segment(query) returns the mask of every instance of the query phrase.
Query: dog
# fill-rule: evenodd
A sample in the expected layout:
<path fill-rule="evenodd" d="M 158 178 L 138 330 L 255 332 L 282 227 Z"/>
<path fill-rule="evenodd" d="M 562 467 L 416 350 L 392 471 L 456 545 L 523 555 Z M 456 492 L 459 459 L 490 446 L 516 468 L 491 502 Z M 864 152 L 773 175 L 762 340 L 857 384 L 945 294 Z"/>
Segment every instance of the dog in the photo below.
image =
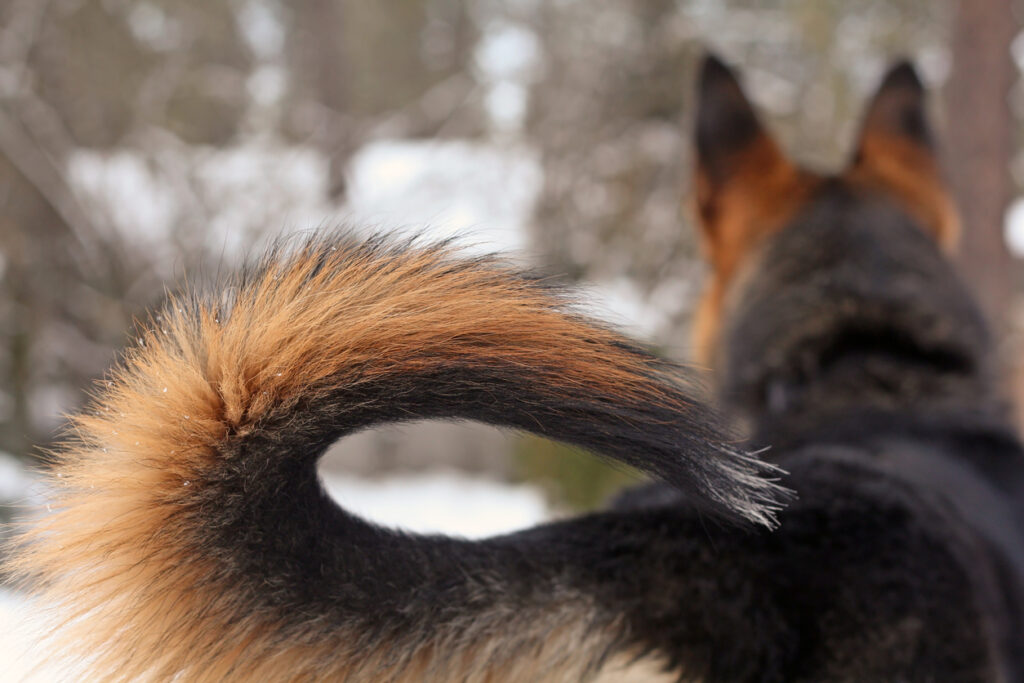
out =
<path fill-rule="evenodd" d="M 694 320 L 695 353 L 714 373 L 720 407 L 733 416 L 765 458 L 789 473 L 784 482 L 798 493 L 772 534 L 708 530 L 706 541 L 716 548 L 705 574 L 681 568 L 662 577 L 656 589 L 673 606 L 693 601 L 701 611 L 678 611 L 642 639 L 659 652 L 670 653 L 669 666 L 687 681 L 1024 681 L 1024 451 L 999 392 L 991 338 L 977 306 L 947 258 L 961 236 L 957 212 L 943 181 L 921 81 L 909 62 L 891 68 L 867 107 L 849 165 L 838 174 L 820 174 L 789 161 L 756 114 L 732 71 L 711 55 L 701 67 L 696 132 L 696 213 L 711 274 Z M 658 510 L 686 505 L 686 496 L 658 484 L 623 494 L 618 508 Z M 714 596 L 714 605 L 691 596 Z"/>
<path fill-rule="evenodd" d="M 937 176 L 922 110 L 923 91 L 909 66 L 893 70 L 869 108 L 855 162 L 842 176 L 817 176 L 785 162 L 724 64 L 710 57 L 702 68 L 697 132 L 699 214 L 714 274 L 699 313 L 699 344 L 714 365 L 724 408 L 747 424 L 752 446 L 739 443 L 723 416 L 701 398 L 696 376 L 573 310 L 567 295 L 491 260 L 462 258 L 447 247 L 325 236 L 276 252 L 217 292 L 176 297 L 149 323 L 85 411 L 73 419 L 73 438 L 52 456 L 53 510 L 21 535 L 9 568 L 59 613 L 54 647 L 81 660 L 96 677 L 115 680 L 571 681 L 592 679 L 616 661 L 648 659 L 676 679 L 709 681 L 1021 680 L 1020 443 L 1003 416 L 992 381 L 987 333 L 974 305 L 939 250 L 955 238 L 955 217 Z M 316 477 L 315 461 L 333 440 L 375 424 L 421 418 L 463 418 L 528 430 L 640 468 L 665 482 L 627 493 L 610 509 L 482 541 L 405 534 L 363 521 L 330 501 Z"/>
<path fill-rule="evenodd" d="M 764 630 L 736 630 L 759 668 L 720 669 L 710 653 L 704 670 L 716 671 L 715 680 L 900 681 L 1024 681 L 1024 456 L 998 388 L 993 345 L 981 313 L 947 259 L 959 239 L 971 239 L 969 225 L 962 236 L 956 210 L 942 177 L 922 84 L 911 63 L 898 63 L 888 72 L 866 110 L 849 165 L 839 174 L 814 173 L 788 160 L 756 115 L 734 74 L 720 60 L 709 56 L 702 68 L 697 126 L 697 210 L 703 246 L 713 271 L 697 315 L 695 347 L 714 371 L 723 406 L 744 423 L 755 445 L 771 446 L 764 456 L 790 473 L 786 480 L 799 497 L 782 515 L 780 528 L 759 551 L 740 551 L 759 591 L 774 594 L 772 617 Z"/>

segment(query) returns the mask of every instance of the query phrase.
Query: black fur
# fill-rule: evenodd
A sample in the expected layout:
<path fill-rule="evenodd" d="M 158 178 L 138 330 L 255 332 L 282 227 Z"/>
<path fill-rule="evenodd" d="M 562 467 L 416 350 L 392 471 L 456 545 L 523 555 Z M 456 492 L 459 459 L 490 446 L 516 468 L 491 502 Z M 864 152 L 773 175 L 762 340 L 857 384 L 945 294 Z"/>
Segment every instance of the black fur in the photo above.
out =
<path fill-rule="evenodd" d="M 892 196 L 838 176 L 821 182 L 801 210 L 754 252 L 737 275 L 726 303 L 717 377 L 724 403 L 750 431 L 754 447 L 771 447 L 763 456 L 787 470 L 799 500 L 782 513 L 780 529 L 768 539 L 743 538 L 735 553 L 750 561 L 760 580 L 738 579 L 723 561 L 719 607 L 707 623 L 735 622 L 747 603 L 730 599 L 738 585 L 770 594 L 785 627 L 771 633 L 739 628 L 734 635 L 774 652 L 777 668 L 713 674 L 711 680 L 803 680 L 1024 681 L 1024 452 L 996 386 L 992 341 L 978 308 L 933 239 Z M 867 111 L 872 129 L 931 150 L 934 141 L 925 116 L 923 88 L 911 65 L 892 68 Z M 714 533 L 711 542 L 722 549 L 729 542 Z M 712 112 L 719 94 L 711 92 Z"/>
<path fill-rule="evenodd" d="M 992 365 L 995 354 L 979 310 L 932 240 L 894 203 L 837 181 L 826 183 L 804 211 L 762 250 L 738 285 L 728 319 L 720 381 L 726 401 L 747 421 L 757 443 L 773 446 L 764 456 L 788 470 L 800 501 L 783 514 L 779 540 L 783 546 L 809 519 L 819 519 L 801 532 L 808 536 L 777 558 L 780 573 L 801 577 L 795 585 L 821 587 L 814 600 L 796 600 L 802 650 L 794 658 L 825 667 L 806 680 L 1022 680 L 1024 676 L 1024 455 L 995 386 Z M 853 510 L 840 531 L 828 519 L 839 509 Z M 802 544 L 827 546 L 832 550 L 808 558 Z M 814 635 L 845 628 L 845 634 L 825 643 Z"/>
<path fill-rule="evenodd" d="M 893 197 L 837 177 L 821 182 L 803 208 L 754 252 L 736 277 L 726 302 L 716 373 L 723 403 L 748 430 L 754 447 L 768 448 L 762 456 L 786 469 L 798 499 L 780 514 L 780 528 L 769 534 L 700 527 L 680 496 L 661 484 L 622 495 L 616 507 L 662 531 L 647 536 L 634 564 L 636 586 L 645 586 L 630 624 L 637 640 L 671 657 L 672 664 L 701 681 L 1024 681 L 1024 451 L 997 390 L 991 337 L 975 303 L 931 237 Z M 892 69 L 868 112 L 894 136 L 931 145 L 920 81 L 909 64 Z M 697 132 L 698 152 L 716 158 L 722 145 L 750 139 L 748 107 L 729 86 L 731 114 L 723 112 L 720 85 L 704 83 Z M 707 140 L 710 117 L 741 124 L 720 143 Z M 713 58 L 705 70 L 718 82 L 735 82 Z"/>
<path fill-rule="evenodd" d="M 758 429 L 792 433 L 789 423 L 800 420 L 822 425 L 832 415 L 868 408 L 928 408 L 958 413 L 965 409 L 997 414 L 1003 406 L 994 387 L 991 364 L 994 358 L 987 328 L 971 297 L 932 240 L 903 210 L 886 198 L 835 180 L 826 183 L 799 216 L 763 249 L 738 282 L 727 318 L 720 382 L 730 404 L 760 424 Z"/>
<path fill-rule="evenodd" d="M 872 125 L 892 135 L 903 137 L 927 148 L 935 147 L 934 135 L 928 120 L 926 108 L 926 92 L 920 78 L 912 64 L 907 61 L 901 61 L 890 68 L 868 109 L 866 118 L 872 119 Z"/>
<path fill-rule="evenodd" d="M 699 87 L 702 99 L 697 116 L 695 142 L 700 160 L 712 183 L 719 183 L 731 173 L 737 151 L 741 151 L 762 133 L 762 127 L 756 114 L 747 101 L 736 78 L 724 64 L 714 56 L 708 56 L 703 63 L 699 78 Z"/>

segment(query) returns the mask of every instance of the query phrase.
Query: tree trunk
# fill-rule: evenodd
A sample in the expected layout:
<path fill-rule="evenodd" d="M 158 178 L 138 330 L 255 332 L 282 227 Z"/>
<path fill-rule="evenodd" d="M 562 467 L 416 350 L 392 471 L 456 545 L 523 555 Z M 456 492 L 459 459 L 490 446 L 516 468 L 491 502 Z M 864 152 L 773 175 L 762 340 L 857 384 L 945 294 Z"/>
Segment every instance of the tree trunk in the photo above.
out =
<path fill-rule="evenodd" d="M 1010 45 L 1018 30 L 1012 0 L 961 0 L 958 4 L 952 34 L 953 67 L 946 91 L 948 169 L 963 221 L 963 230 L 958 259 L 964 277 L 973 288 L 990 320 L 997 338 L 1002 340 L 1008 331 L 1012 288 L 1012 264 L 1004 237 L 1004 214 L 1014 191 L 1009 170 L 1013 143 L 1013 123 L 1007 96 L 1016 78 L 1015 68 L 1011 58 Z"/>

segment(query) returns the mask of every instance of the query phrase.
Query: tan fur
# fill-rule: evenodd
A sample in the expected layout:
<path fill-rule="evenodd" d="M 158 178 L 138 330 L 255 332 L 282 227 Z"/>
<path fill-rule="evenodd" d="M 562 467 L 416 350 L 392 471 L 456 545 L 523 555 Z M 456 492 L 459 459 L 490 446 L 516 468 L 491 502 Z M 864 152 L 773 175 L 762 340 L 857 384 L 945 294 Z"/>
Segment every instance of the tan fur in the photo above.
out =
<path fill-rule="evenodd" d="M 852 182 L 873 190 L 889 194 L 910 212 L 921 226 L 927 230 L 947 253 L 953 253 L 960 236 L 960 222 L 958 212 L 942 178 L 941 170 L 931 152 L 905 139 L 883 133 L 867 131 L 861 140 L 857 161 L 844 176 Z"/>
<path fill-rule="evenodd" d="M 214 559 L 193 551 L 201 522 L 190 518 L 192 496 L 218 464 L 223 444 L 256 429 L 261 418 L 321 388 L 428 368 L 442 359 L 496 356 L 534 371 L 559 367 L 567 392 L 574 386 L 596 386 L 618 396 L 659 396 L 648 361 L 610 345 L 588 343 L 619 338 L 568 314 L 559 298 L 522 282 L 494 263 L 451 269 L 451 255 L 445 249 L 427 248 L 375 256 L 339 247 L 322 269 L 302 250 L 239 292 L 229 311 L 205 304 L 197 315 L 188 312 L 188 298 L 175 299 L 149 325 L 97 393 L 88 410 L 72 418 L 72 437 L 54 456 L 48 479 L 55 492 L 51 511 L 35 521 L 22 538 L 9 566 L 54 612 L 53 649 L 80 657 L 93 680 L 268 681 L 349 680 L 576 680 L 586 674 L 592 656 L 612 635 L 588 625 L 588 614 L 544 604 L 508 618 L 521 633 L 518 659 L 500 656 L 511 626 L 481 623 L 454 633 L 436 633 L 431 646 L 415 653 L 397 678 L 385 652 L 363 652 L 358 636 L 312 620 L 299 628 L 248 608 L 252 601 Z"/>
<path fill-rule="evenodd" d="M 702 250 L 712 268 L 711 277 L 698 304 L 694 325 L 694 356 L 701 364 L 710 365 L 717 340 L 724 297 L 738 269 L 747 256 L 767 237 L 777 232 L 800 207 L 820 179 L 800 169 L 786 159 L 770 136 L 762 134 L 737 156 L 729 179 L 717 185 L 711 183 L 706 172 L 698 166 L 697 179 L 697 207 L 702 239 Z"/>

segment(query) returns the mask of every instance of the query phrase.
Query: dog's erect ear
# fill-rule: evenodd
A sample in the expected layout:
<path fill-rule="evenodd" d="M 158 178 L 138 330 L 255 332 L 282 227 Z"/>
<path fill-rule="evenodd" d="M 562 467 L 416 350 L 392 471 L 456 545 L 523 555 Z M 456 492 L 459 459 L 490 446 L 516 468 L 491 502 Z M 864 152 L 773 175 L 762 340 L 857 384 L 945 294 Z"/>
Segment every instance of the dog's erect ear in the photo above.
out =
<path fill-rule="evenodd" d="M 775 141 L 762 125 L 732 72 L 715 56 L 706 56 L 699 75 L 696 129 L 696 200 L 703 248 L 713 270 L 698 312 L 695 328 L 697 354 L 700 361 L 709 362 L 714 348 L 724 296 L 738 268 L 764 238 L 778 230 L 803 202 L 812 183 L 810 175 L 801 171 L 784 157 Z"/>
<path fill-rule="evenodd" d="M 860 144 L 856 153 L 863 153 L 863 143 L 868 136 L 877 135 L 900 139 L 930 151 L 933 149 L 934 141 L 926 110 L 926 91 L 914 67 L 910 62 L 903 60 L 893 65 L 887 73 L 868 107 L 862 124 Z"/>
<path fill-rule="evenodd" d="M 730 201 L 750 202 L 750 196 L 762 193 L 765 185 L 778 171 L 791 168 L 778 146 L 761 123 L 732 71 L 718 57 L 707 55 L 701 67 L 698 88 L 698 104 L 695 137 L 697 158 L 696 195 L 699 217 L 707 238 L 715 239 L 716 226 Z"/>
<path fill-rule="evenodd" d="M 927 115 L 927 93 L 914 67 L 908 61 L 901 61 L 891 67 L 867 108 L 849 173 L 851 177 L 894 195 L 925 229 L 932 233 L 942 246 L 950 249 L 955 245 L 959 231 L 959 221 L 955 207 L 944 182 L 937 154 L 935 138 Z"/>
<path fill-rule="evenodd" d="M 714 55 L 706 55 L 701 68 L 698 85 L 699 100 L 696 130 L 696 146 L 700 168 L 712 185 L 719 185 L 727 181 L 743 162 L 743 155 L 751 149 L 765 133 L 752 107 L 731 70 Z"/>

